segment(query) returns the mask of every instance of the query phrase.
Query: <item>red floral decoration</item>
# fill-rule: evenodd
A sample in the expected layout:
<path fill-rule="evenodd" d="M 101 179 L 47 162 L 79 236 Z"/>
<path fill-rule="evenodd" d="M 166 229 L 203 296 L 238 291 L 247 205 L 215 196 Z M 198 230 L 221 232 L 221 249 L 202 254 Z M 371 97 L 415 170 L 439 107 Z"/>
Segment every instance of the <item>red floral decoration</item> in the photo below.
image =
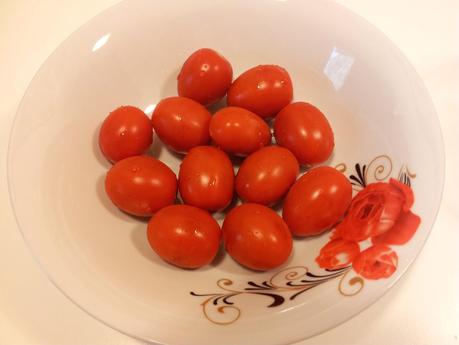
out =
<path fill-rule="evenodd" d="M 398 258 L 397 255 L 389 246 L 377 244 L 361 252 L 353 262 L 353 267 L 356 272 L 364 278 L 369 279 L 377 279 L 390 277 L 395 271 L 397 267 Z"/>
<path fill-rule="evenodd" d="M 352 263 L 353 268 L 358 274 L 367 279 L 374 279 L 387 278 L 396 271 L 398 259 L 397 254 L 388 245 L 402 245 L 408 242 L 414 235 L 420 223 L 420 217 L 416 215 L 410 210 L 414 202 L 414 196 L 411 187 L 392 178 L 387 182 L 379 182 L 366 185 L 354 198 L 344 219 L 336 227 L 331 236 L 331 240 L 321 250 L 316 260 L 320 267 L 331 270 L 345 267 Z M 357 243 L 370 239 L 373 246 L 361 252 Z"/>
<path fill-rule="evenodd" d="M 322 248 L 319 255 L 316 259 L 317 264 L 322 268 L 332 270 L 339 269 L 347 266 L 360 254 L 360 249 L 358 244 L 354 242 L 341 239 L 336 239 L 329 242 Z"/>

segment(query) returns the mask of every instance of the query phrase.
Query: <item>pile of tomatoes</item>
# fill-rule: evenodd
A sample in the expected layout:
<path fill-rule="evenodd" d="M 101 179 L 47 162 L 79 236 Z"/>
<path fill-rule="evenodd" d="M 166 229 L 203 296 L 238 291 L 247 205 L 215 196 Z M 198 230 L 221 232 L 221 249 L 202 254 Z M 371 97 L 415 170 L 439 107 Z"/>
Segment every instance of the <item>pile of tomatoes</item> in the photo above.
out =
<path fill-rule="evenodd" d="M 223 56 L 211 49 L 200 49 L 192 54 L 184 63 L 178 76 L 178 96 L 163 99 L 156 106 L 150 119 L 141 109 L 125 105 L 110 113 L 100 128 L 99 143 L 102 153 L 114 164 L 106 175 L 105 186 L 109 198 L 119 209 L 136 216 L 151 217 L 147 230 L 147 238 L 153 250 L 168 263 L 184 268 L 197 268 L 210 263 L 215 257 L 222 241 L 228 254 L 240 264 L 253 270 L 268 270 L 283 264 L 292 254 L 292 235 L 301 237 L 319 234 L 329 229 L 342 218 L 352 199 L 352 188 L 346 177 L 334 168 L 325 166 L 312 167 L 329 159 L 334 147 L 334 136 L 328 120 L 319 109 L 305 102 L 293 102 L 293 88 L 290 76 L 284 68 L 274 65 L 259 65 L 246 71 L 233 81 L 233 67 Z M 184 155 L 178 176 L 164 163 L 146 154 L 154 139 L 155 134 L 169 149 Z M 228 104 L 212 115 L 206 107 L 220 101 L 226 95 Z M 210 213 L 223 210 L 227 210 L 222 229 Z M 280 205 L 283 200 L 282 217 L 269 207 Z M 236 174 L 233 162 L 242 159 L 234 157 L 244 157 Z M 310 169 L 299 178 L 300 165 L 305 165 Z M 276 144 L 272 144 L 272 133 L 267 121 L 271 123 Z M 178 190 L 182 203 L 176 203 Z M 235 206 L 237 196 L 243 203 Z"/>

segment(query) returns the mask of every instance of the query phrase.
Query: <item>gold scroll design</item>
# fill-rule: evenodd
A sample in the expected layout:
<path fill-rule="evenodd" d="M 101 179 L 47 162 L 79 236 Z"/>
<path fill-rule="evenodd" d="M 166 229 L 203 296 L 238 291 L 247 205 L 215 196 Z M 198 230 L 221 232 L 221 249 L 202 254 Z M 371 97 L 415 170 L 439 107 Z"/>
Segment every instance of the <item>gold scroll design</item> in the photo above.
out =
<path fill-rule="evenodd" d="M 351 268 L 350 266 L 336 270 L 327 270 L 322 274 L 313 274 L 306 266 L 293 266 L 284 269 L 276 273 L 266 280 L 260 283 L 256 283 L 252 281 L 247 282 L 244 288 L 236 288 L 234 283 L 231 279 L 225 278 L 220 279 L 215 283 L 220 290 L 219 292 L 202 294 L 203 293 L 190 292 L 191 295 L 199 297 L 205 297 L 204 301 L 201 303 L 202 311 L 207 320 L 219 325 L 229 325 L 234 323 L 241 317 L 243 308 L 237 304 L 237 297 L 244 295 L 253 295 L 263 297 L 268 299 L 269 304 L 265 307 L 272 308 L 282 305 L 288 301 L 292 301 L 305 292 L 313 288 L 331 280 L 345 275 Z"/>

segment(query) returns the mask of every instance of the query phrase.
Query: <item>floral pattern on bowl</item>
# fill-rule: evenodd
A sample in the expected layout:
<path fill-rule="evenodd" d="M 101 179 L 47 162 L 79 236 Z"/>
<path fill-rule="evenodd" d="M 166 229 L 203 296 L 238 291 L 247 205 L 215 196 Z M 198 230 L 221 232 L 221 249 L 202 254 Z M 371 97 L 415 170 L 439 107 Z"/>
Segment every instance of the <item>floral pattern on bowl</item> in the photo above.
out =
<path fill-rule="evenodd" d="M 411 180 L 417 176 L 410 172 L 406 166 L 401 167 L 396 178 L 392 177 L 393 161 L 386 155 L 380 155 L 367 164 L 355 164 L 355 173 L 348 176 L 356 193 L 345 216 L 332 230 L 328 235 L 330 239 L 320 250 L 315 260 L 317 265 L 325 271 L 320 273 L 310 271 L 307 266 L 295 266 L 285 268 L 273 274 L 270 279 L 260 282 L 248 281 L 244 288 L 235 288 L 232 280 L 225 278 L 218 280 L 216 284 L 221 290 L 215 293 L 198 293 L 191 291 L 190 295 L 206 298 L 201 304 L 204 317 L 215 324 L 226 325 L 236 322 L 242 315 L 242 307 L 235 304 L 236 297 L 245 294 L 261 296 L 269 299 L 268 308 L 273 308 L 295 299 L 308 290 L 339 277 L 338 292 L 344 296 L 354 296 L 362 290 L 366 280 L 372 280 L 389 278 L 397 269 L 398 256 L 393 247 L 406 244 L 415 234 L 422 219 L 411 210 L 414 203 L 414 194 L 411 187 Z M 335 167 L 343 173 L 347 172 L 347 165 L 343 163 Z"/>

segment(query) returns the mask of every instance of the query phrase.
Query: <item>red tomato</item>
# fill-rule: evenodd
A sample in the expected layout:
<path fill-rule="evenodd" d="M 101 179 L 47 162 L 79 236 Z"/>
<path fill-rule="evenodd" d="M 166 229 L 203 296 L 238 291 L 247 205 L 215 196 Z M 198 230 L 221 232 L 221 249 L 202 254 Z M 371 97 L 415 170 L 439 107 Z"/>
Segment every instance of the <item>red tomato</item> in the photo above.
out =
<path fill-rule="evenodd" d="M 214 142 L 222 149 L 228 153 L 241 156 L 245 156 L 269 144 L 271 140 L 271 134 L 269 126 L 259 117 L 255 114 L 245 109 L 237 107 L 226 107 L 214 114 L 210 123 L 210 135 Z"/>
<path fill-rule="evenodd" d="M 310 104 L 303 102 L 297 102 L 288 105 L 280 111 L 275 120 L 274 127 L 274 133 L 277 144 L 287 148 L 293 153 L 301 164 L 309 165 L 326 161 L 330 156 L 334 147 L 334 137 L 333 132 L 328 121 L 322 112 L 318 109 Z"/>
<path fill-rule="evenodd" d="M 219 247 L 221 235 L 221 231 L 217 221 L 205 211 L 195 207 L 186 205 L 172 205 L 164 208 L 157 212 L 151 219 L 148 224 L 147 233 L 148 240 L 152 248 L 162 259 L 171 264 L 184 268 L 193 269 L 209 264 L 217 254 Z"/>
<path fill-rule="evenodd" d="M 130 214 L 138 216 L 150 216 L 161 208 L 174 203 L 177 191 L 177 179 L 174 173 L 167 165 L 156 159 L 146 156 L 133 156 L 117 162 L 108 172 L 105 181 L 105 188 L 108 195 L 112 202 L 122 210 Z"/>
<path fill-rule="evenodd" d="M 292 249 L 292 239 L 291 234 L 286 224 L 278 214 L 269 208 L 261 205 L 248 203 L 238 206 L 230 211 L 225 218 L 223 225 L 223 238 L 226 250 L 231 256 L 235 260 L 242 265 L 255 270 L 259 270 L 263 271 L 275 268 L 283 264 L 290 256 Z"/>
<path fill-rule="evenodd" d="M 212 49 L 204 48 L 196 51 L 187 58 L 178 76 L 178 95 L 190 98 L 204 105 L 208 105 L 217 101 L 223 97 L 226 93 L 231 84 L 233 73 L 231 64 L 221 55 Z"/>
<path fill-rule="evenodd" d="M 293 97 L 293 89 L 291 80 L 289 74 L 284 68 L 274 65 L 259 65 L 248 70 L 242 74 L 234 81 L 229 90 L 227 97 L 228 105 L 241 107 L 249 110 L 264 118 L 267 117 L 274 117 L 283 108 L 290 103 Z"/>
<path fill-rule="evenodd" d="M 283 210 L 283 217 L 293 234 L 297 236 L 308 236 L 320 234 L 335 225 L 344 215 L 350 204 L 352 197 L 352 188 L 350 183 L 346 177 L 334 168 L 324 166 L 311 169 L 294 183 L 285 199 Z"/>
<path fill-rule="evenodd" d="M 268 146 L 257 151 L 246 158 L 242 164 L 237 174 L 235 182 L 236 193 L 245 201 L 258 203 L 266 205 L 272 204 L 279 200 L 284 196 L 295 181 L 299 171 L 299 165 L 294 155 L 287 149 L 277 146 Z"/>
<path fill-rule="evenodd" d="M 185 203 L 208 210 L 213 211 L 221 210 L 228 206 L 232 199 L 234 186 L 234 173 L 232 164 L 229 158 L 224 152 L 217 148 L 209 146 L 200 146 L 192 149 L 185 157 L 180 167 L 179 176 L 179 188 L 180 194 Z"/>
<path fill-rule="evenodd" d="M 141 110 L 132 106 L 122 106 L 111 112 L 104 121 L 99 132 L 99 147 L 106 158 L 112 162 L 116 162 L 122 159 L 133 156 L 144 154 L 152 144 L 153 138 L 152 126 L 146 114 Z"/>
<path fill-rule="evenodd" d="M 211 114 L 205 107 L 189 98 L 181 97 L 170 97 L 162 100 L 158 103 L 152 115 L 152 122 L 154 130 L 162 141 L 173 150 L 180 152 L 185 152 L 194 147 L 207 144 L 210 140 L 209 131 L 209 125 L 211 118 Z"/>

